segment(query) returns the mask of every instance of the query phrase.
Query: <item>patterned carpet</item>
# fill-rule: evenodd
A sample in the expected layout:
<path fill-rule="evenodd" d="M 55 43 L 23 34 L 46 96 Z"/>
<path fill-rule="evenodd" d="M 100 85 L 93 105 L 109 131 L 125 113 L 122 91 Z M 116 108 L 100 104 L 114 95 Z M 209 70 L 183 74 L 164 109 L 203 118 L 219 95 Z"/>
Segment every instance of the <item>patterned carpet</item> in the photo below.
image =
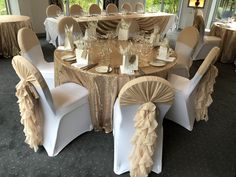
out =
<path fill-rule="evenodd" d="M 36 154 L 24 142 L 23 126 L 20 123 L 20 117 L 15 95 L 15 86 L 19 80 L 14 71 L 11 65 L 11 59 L 0 58 L 0 63 L 0 177 L 116 177 L 113 171 L 113 140 L 112 133 L 106 134 L 103 132 L 93 132 L 86 133 L 74 140 L 55 157 L 48 157 L 42 146 Z M 214 102 L 209 109 L 209 122 L 197 122 L 194 126 L 194 130 L 190 132 L 170 121 L 164 120 L 163 170 L 161 174 L 150 173 L 149 177 L 235 177 L 236 161 L 236 77 L 233 64 L 226 64 L 216 63 L 219 70 L 219 75 L 216 81 L 215 90 L 213 97 Z M 54 48 L 42 39 L 40 40 L 46 57 L 48 61 L 52 61 Z M 194 62 L 191 72 L 194 73 L 202 62 Z M 125 173 L 119 177 L 128 177 L 130 173 Z"/>

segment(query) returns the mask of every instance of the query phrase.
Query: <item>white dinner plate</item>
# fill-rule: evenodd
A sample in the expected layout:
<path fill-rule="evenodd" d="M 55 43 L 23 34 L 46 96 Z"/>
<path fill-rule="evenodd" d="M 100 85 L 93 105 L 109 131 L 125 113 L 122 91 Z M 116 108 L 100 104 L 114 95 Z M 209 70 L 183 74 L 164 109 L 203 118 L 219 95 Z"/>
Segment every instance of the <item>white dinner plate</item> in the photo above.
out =
<path fill-rule="evenodd" d="M 64 55 L 60 58 L 64 61 L 71 61 L 76 60 L 76 58 L 75 54 L 67 54 L 65 55 Z"/>
<path fill-rule="evenodd" d="M 166 62 L 160 60 L 156 60 L 149 63 L 151 66 L 161 67 L 159 66 L 165 66 L 166 64 Z"/>
<path fill-rule="evenodd" d="M 165 59 L 161 58 L 160 59 L 157 55 L 156 59 L 161 60 L 167 62 L 172 62 L 177 58 L 173 57 L 169 57 Z"/>
<path fill-rule="evenodd" d="M 112 68 L 110 67 L 108 72 L 108 66 L 99 66 L 95 68 L 95 71 L 99 73 L 107 73 L 112 71 Z"/>

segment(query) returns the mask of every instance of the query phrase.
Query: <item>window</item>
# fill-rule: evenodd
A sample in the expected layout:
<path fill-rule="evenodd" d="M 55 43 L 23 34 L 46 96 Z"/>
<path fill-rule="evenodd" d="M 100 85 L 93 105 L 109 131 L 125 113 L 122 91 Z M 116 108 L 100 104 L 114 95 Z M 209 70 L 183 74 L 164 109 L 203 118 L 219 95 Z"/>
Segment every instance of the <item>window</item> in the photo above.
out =
<path fill-rule="evenodd" d="M 6 1 L 4 0 L 0 0 L 0 15 L 4 15 L 8 14 L 7 10 L 6 6 L 7 8 L 6 4 Z"/>
<path fill-rule="evenodd" d="M 235 8 L 236 4 L 235 0 L 220 0 L 216 9 L 216 13 L 215 16 L 216 14 L 215 18 L 218 19 L 222 19 L 230 17 L 232 17 L 232 16 L 235 12 Z"/>
<path fill-rule="evenodd" d="M 88 11 L 90 5 L 95 3 L 96 5 L 97 1 L 98 0 L 70 0 L 70 6 L 74 4 L 78 4 L 85 10 L 83 11 Z"/>
<path fill-rule="evenodd" d="M 178 9 L 179 1 L 181 0 L 146 0 L 146 11 L 149 12 L 156 12 L 161 11 L 171 13 L 177 13 Z"/>

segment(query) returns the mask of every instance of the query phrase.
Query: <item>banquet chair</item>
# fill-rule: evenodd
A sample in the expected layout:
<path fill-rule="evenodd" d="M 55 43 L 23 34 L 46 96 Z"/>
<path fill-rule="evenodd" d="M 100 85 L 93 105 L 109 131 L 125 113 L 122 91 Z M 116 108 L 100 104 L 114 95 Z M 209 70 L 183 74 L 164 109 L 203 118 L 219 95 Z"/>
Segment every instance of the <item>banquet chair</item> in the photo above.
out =
<path fill-rule="evenodd" d="M 49 5 L 46 9 L 46 16 L 49 17 L 57 17 L 58 15 L 58 13 L 62 13 L 62 9 L 58 6 L 54 4 Z"/>
<path fill-rule="evenodd" d="M 220 47 L 221 43 L 221 38 L 216 36 L 205 35 L 205 24 L 202 10 L 199 9 L 198 8 L 194 19 L 193 26 L 197 28 L 199 32 L 200 36 L 200 39 L 196 48 L 193 54 L 192 58 L 193 60 L 197 60 L 204 59 L 212 48 L 215 47 Z"/>
<path fill-rule="evenodd" d="M 70 15 L 73 16 L 82 16 L 83 14 L 83 10 L 81 6 L 77 4 L 74 4 L 70 7 L 69 12 L 70 10 Z"/>
<path fill-rule="evenodd" d="M 109 3 L 106 8 L 106 12 L 109 16 L 109 14 L 113 14 L 118 13 L 118 9 L 116 5 L 116 4 L 113 3 Z"/>
<path fill-rule="evenodd" d="M 21 28 L 18 32 L 17 38 L 18 40 L 18 44 L 21 51 L 21 55 L 30 61 L 39 69 L 47 83 L 50 89 L 53 88 L 54 88 L 54 62 L 49 62 L 45 61 L 41 46 L 39 41 L 35 33 L 35 32 L 32 31 L 32 29 L 26 28 Z"/>
<path fill-rule="evenodd" d="M 79 23 L 76 20 L 69 16 L 65 17 L 63 17 L 58 23 L 58 44 L 60 45 L 64 45 L 65 37 L 65 27 L 68 26 L 69 28 L 73 26 L 73 34 L 75 37 L 82 36 L 82 34 Z"/>
<path fill-rule="evenodd" d="M 124 11 L 127 13 L 132 12 L 132 5 L 130 3 L 126 2 L 124 2 L 121 7 L 121 12 Z"/>
<path fill-rule="evenodd" d="M 139 2 L 138 1 L 135 5 L 135 12 L 142 13 L 144 13 L 144 7 L 143 3 Z"/>
<path fill-rule="evenodd" d="M 91 4 L 91 6 L 89 8 L 89 14 L 92 15 L 100 15 L 101 14 L 101 10 L 99 6 L 96 4 Z"/>
<path fill-rule="evenodd" d="M 188 79 L 174 74 L 168 76 L 168 81 L 171 83 L 175 90 L 175 97 L 174 102 L 172 106 L 168 112 L 166 116 L 167 119 L 171 120 L 189 130 L 191 132 L 196 118 L 197 121 L 203 119 L 207 120 L 208 118 L 207 112 L 210 105 L 212 101 L 211 94 L 213 91 L 214 82 L 218 72 L 217 68 L 213 65 L 217 58 L 220 50 L 218 47 L 214 47 L 209 53 L 201 65 L 192 79 Z"/>
<path fill-rule="evenodd" d="M 189 70 L 192 64 L 192 60 L 191 57 L 195 47 L 197 45 L 199 38 L 199 34 L 198 30 L 194 27 L 192 27 L 191 26 L 183 29 L 179 34 L 177 38 L 175 49 L 175 52 L 177 56 L 177 64 L 170 70 L 169 74 L 174 74 L 179 75 L 184 77 L 189 78 Z"/>
<path fill-rule="evenodd" d="M 172 87 L 166 79 L 154 76 L 144 76 L 132 80 L 125 84 L 122 88 L 116 101 L 115 101 L 113 113 L 113 125 L 114 147 L 114 172 L 119 175 L 128 171 L 134 176 L 141 172 L 142 164 L 137 164 L 134 162 L 142 162 L 146 165 L 145 174 L 139 175 L 137 176 L 148 176 L 148 173 L 152 171 L 160 173 L 162 169 L 162 155 L 163 133 L 162 121 L 166 113 L 171 106 L 174 96 L 174 92 Z M 144 151 L 149 148 L 151 152 Z"/>
<path fill-rule="evenodd" d="M 89 106 L 88 99 L 88 92 L 86 88 L 74 83 L 66 83 L 50 90 L 40 72 L 30 61 L 21 56 L 15 56 L 12 61 L 12 65 L 20 79 L 20 81 L 16 87 L 16 95 L 18 98 L 18 102 L 21 115 L 21 122 L 24 126 L 24 131 L 26 138 L 26 143 L 37 152 L 38 146 L 43 145 L 49 157 L 50 156 L 55 156 L 76 137 L 92 129 Z"/>

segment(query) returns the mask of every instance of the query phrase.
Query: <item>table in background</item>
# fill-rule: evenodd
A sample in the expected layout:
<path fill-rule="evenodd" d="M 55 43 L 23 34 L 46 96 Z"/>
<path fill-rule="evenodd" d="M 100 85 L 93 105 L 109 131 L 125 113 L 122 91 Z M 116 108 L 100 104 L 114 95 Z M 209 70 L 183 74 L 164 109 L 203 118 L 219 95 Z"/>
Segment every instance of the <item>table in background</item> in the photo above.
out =
<path fill-rule="evenodd" d="M 215 22 L 212 27 L 210 33 L 210 35 L 221 37 L 222 40 L 221 47 L 220 61 L 223 63 L 230 63 L 234 62 L 236 66 L 236 22 L 230 23 L 228 24 L 219 22 Z"/>
<path fill-rule="evenodd" d="M 56 86 L 68 82 L 74 82 L 84 86 L 89 90 L 89 98 L 91 113 L 92 120 L 95 130 L 99 130 L 104 129 L 106 133 L 112 131 L 112 120 L 113 106 L 116 99 L 120 90 L 124 84 L 133 79 L 142 75 L 138 71 L 133 75 L 119 74 L 115 73 L 114 70 L 110 73 L 104 74 L 97 73 L 94 68 L 87 71 L 71 66 L 71 62 L 61 61 L 62 56 L 67 54 L 70 52 L 56 50 L 54 54 L 55 78 Z M 90 63 L 99 63 L 99 65 L 104 65 L 104 62 L 109 63 L 112 67 L 116 66 L 120 66 L 122 63 L 122 56 L 119 51 L 119 45 L 127 45 L 127 41 L 108 40 L 105 42 L 111 42 L 107 45 L 111 46 L 112 53 L 109 55 L 113 58 L 104 61 L 103 57 L 100 56 L 100 52 L 104 46 L 105 40 L 101 40 L 100 42 L 96 41 L 92 43 L 94 45 L 90 51 Z M 155 57 L 157 53 L 157 48 L 152 48 L 148 55 L 140 57 L 140 66 L 144 72 L 148 75 L 154 75 L 166 78 L 168 70 L 172 68 L 176 64 L 176 60 L 161 67 L 154 67 L 149 65 L 149 61 L 152 61 Z"/>
<path fill-rule="evenodd" d="M 26 16 L 14 15 L 1 15 L 0 18 L 0 54 L 7 58 L 8 57 L 14 56 L 18 54 L 20 50 L 19 49 L 18 43 L 17 40 L 17 34 L 19 29 L 25 27 L 31 28 L 31 22 L 30 17 Z"/>
<path fill-rule="evenodd" d="M 162 12 L 157 12 L 159 13 L 146 13 L 142 14 L 134 13 L 126 15 L 118 14 L 109 15 L 89 16 L 82 16 L 74 19 L 80 24 L 83 33 L 87 25 L 87 22 L 94 21 L 98 21 L 98 25 L 97 30 L 98 34 L 106 34 L 107 31 L 112 31 L 116 30 L 117 26 L 121 19 L 123 19 L 136 20 L 141 30 L 147 31 L 151 33 L 154 27 L 154 25 L 158 25 L 160 27 L 160 31 L 163 35 L 167 33 L 167 32 L 175 23 L 176 15 Z M 59 20 L 63 17 L 59 17 L 55 18 L 46 18 L 45 22 L 44 22 L 46 33 L 46 39 L 55 46 L 56 46 L 56 42 L 58 35 L 58 31 L 57 27 Z"/>

